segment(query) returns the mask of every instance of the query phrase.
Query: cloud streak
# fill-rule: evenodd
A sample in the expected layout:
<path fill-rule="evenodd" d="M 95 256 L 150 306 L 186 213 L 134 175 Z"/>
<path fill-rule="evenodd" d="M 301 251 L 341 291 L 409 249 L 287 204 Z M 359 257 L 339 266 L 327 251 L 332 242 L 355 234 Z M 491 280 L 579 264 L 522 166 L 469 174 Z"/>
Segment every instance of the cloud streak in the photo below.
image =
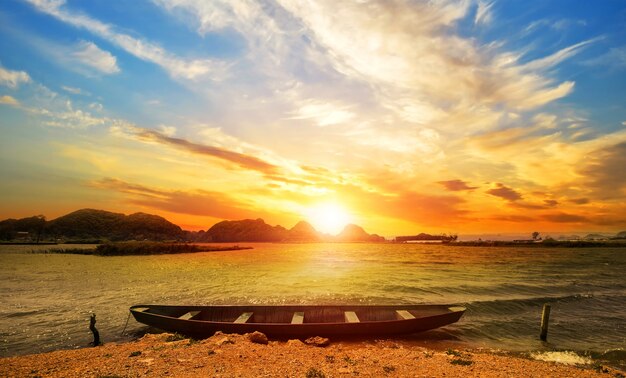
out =
<path fill-rule="evenodd" d="M 210 59 L 198 59 L 186 60 L 173 55 L 157 44 L 116 31 L 114 26 L 102 22 L 87 15 L 69 10 L 65 4 L 65 0 L 26 0 L 41 12 L 51 15 L 59 20 L 75 27 L 84 29 L 100 37 L 105 39 L 139 59 L 156 64 L 164 69 L 173 77 L 191 80 L 203 76 L 208 76 L 215 79 L 221 77 L 224 73 L 225 66 L 221 63 Z"/>

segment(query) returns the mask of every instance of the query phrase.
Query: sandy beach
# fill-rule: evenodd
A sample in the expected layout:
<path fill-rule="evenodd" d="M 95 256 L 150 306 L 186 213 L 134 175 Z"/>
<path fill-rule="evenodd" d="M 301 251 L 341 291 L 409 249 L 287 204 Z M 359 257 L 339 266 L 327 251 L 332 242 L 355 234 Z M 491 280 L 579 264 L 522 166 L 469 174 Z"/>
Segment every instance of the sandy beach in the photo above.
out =
<path fill-rule="evenodd" d="M 624 377 L 624 373 L 608 367 L 580 367 L 533 360 L 484 352 L 459 349 L 435 350 L 418 346 L 410 347 L 389 340 L 372 342 L 338 343 L 331 342 L 325 347 L 308 345 L 299 340 L 279 341 L 270 341 L 266 344 L 252 341 L 249 335 L 227 335 L 219 333 L 209 338 L 199 341 L 181 338 L 171 334 L 149 334 L 136 341 L 125 343 L 108 343 L 100 347 L 58 351 L 47 353 L 4 358 L 0 359 L 0 375 L 4 377 L 134 377 L 139 376 L 160 377 L 164 376 L 179 377 L 346 377 L 352 376 L 375 377 L 556 377 Z"/>

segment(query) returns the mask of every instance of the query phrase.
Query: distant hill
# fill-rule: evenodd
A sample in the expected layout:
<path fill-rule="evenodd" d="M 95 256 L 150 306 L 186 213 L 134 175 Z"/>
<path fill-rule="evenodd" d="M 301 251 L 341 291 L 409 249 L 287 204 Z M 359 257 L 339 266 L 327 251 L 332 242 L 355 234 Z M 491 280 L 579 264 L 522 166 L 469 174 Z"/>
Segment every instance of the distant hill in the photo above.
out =
<path fill-rule="evenodd" d="M 364 229 L 359 226 L 352 224 L 350 224 L 345 226 L 341 233 L 334 238 L 338 241 L 345 242 L 381 242 L 385 240 L 384 238 L 376 234 L 368 234 Z"/>
<path fill-rule="evenodd" d="M 626 231 L 623 231 L 618 233 L 612 238 L 615 239 L 626 239 Z"/>
<path fill-rule="evenodd" d="M 15 220 L 8 220 L 0 222 L 0 239 L 11 240 L 19 236 L 18 233 L 29 233 L 29 239 L 35 241 L 34 235 L 39 232 L 39 227 L 43 226 L 41 230 L 41 238 L 51 239 L 78 240 L 109 240 L 113 241 L 130 240 L 174 240 L 181 239 L 184 235 L 183 229 L 159 216 L 142 213 L 127 215 L 100 210 L 90 209 L 82 209 L 47 222 L 42 216 L 26 218 Z"/>
<path fill-rule="evenodd" d="M 209 242 L 278 242 L 286 239 L 288 232 L 283 226 L 277 226 L 273 227 L 267 224 L 261 219 L 251 220 L 253 219 L 246 219 L 237 221 L 223 221 L 214 225 L 205 232 L 203 238 L 198 241 Z"/>
<path fill-rule="evenodd" d="M 205 231 L 184 231 L 178 226 L 159 216 L 143 213 L 137 213 L 129 215 L 94 209 L 81 209 L 47 222 L 43 216 L 38 216 L 20 219 L 8 219 L 0 222 L 0 240 L 38 241 L 36 240 L 105 241 L 149 240 L 154 241 L 173 240 L 193 242 L 357 242 L 382 242 L 384 238 L 375 234 L 370 235 L 357 225 L 347 225 L 339 235 L 333 236 L 320 233 L 309 223 L 302 220 L 289 230 L 279 225 L 271 226 L 262 219 L 249 219 L 219 222 Z"/>

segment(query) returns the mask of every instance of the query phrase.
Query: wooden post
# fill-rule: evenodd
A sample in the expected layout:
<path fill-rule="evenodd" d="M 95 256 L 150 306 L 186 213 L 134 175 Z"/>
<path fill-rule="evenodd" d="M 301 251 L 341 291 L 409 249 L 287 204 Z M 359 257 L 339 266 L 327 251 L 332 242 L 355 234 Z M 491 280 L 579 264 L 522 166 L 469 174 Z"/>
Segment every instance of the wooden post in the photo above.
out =
<path fill-rule="evenodd" d="M 92 331 L 94 339 L 93 344 L 94 347 L 101 345 L 99 335 L 99 333 L 95 326 L 96 320 L 96 316 L 95 314 L 91 314 L 90 319 L 90 325 L 89 329 Z"/>
<path fill-rule="evenodd" d="M 544 304 L 543 309 L 541 323 L 541 329 L 540 338 L 542 341 L 546 341 L 547 339 L 548 328 L 549 318 L 551 306 L 548 304 Z"/>

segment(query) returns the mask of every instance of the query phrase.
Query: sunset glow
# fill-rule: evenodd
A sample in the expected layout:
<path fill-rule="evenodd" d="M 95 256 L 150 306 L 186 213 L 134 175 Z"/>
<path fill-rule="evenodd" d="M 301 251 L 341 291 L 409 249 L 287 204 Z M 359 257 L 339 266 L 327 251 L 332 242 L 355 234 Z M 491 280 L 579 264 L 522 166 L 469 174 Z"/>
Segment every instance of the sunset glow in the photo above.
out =
<path fill-rule="evenodd" d="M 336 233 L 348 222 L 385 236 L 420 233 L 555 232 L 621 231 L 626 228 L 626 46 L 625 7 L 622 1 L 590 2 L 548 1 L 308 1 L 286 0 L 252 1 L 157 0 L 110 4 L 106 1 L 44 0 L 8 0 L 0 3 L 0 219 L 44 214 L 50 219 L 86 207 L 126 213 L 141 212 L 161 215 L 186 229 L 203 230 L 224 219 L 263 218 L 268 224 L 290 227 L 304 219 L 323 232 Z"/>
<path fill-rule="evenodd" d="M 305 212 L 306 219 L 310 222 L 313 227 L 319 231 L 327 234 L 336 235 L 342 231 L 345 226 L 353 221 L 353 220 L 349 213 L 340 205 L 333 203 L 321 203 L 312 207 Z"/>

